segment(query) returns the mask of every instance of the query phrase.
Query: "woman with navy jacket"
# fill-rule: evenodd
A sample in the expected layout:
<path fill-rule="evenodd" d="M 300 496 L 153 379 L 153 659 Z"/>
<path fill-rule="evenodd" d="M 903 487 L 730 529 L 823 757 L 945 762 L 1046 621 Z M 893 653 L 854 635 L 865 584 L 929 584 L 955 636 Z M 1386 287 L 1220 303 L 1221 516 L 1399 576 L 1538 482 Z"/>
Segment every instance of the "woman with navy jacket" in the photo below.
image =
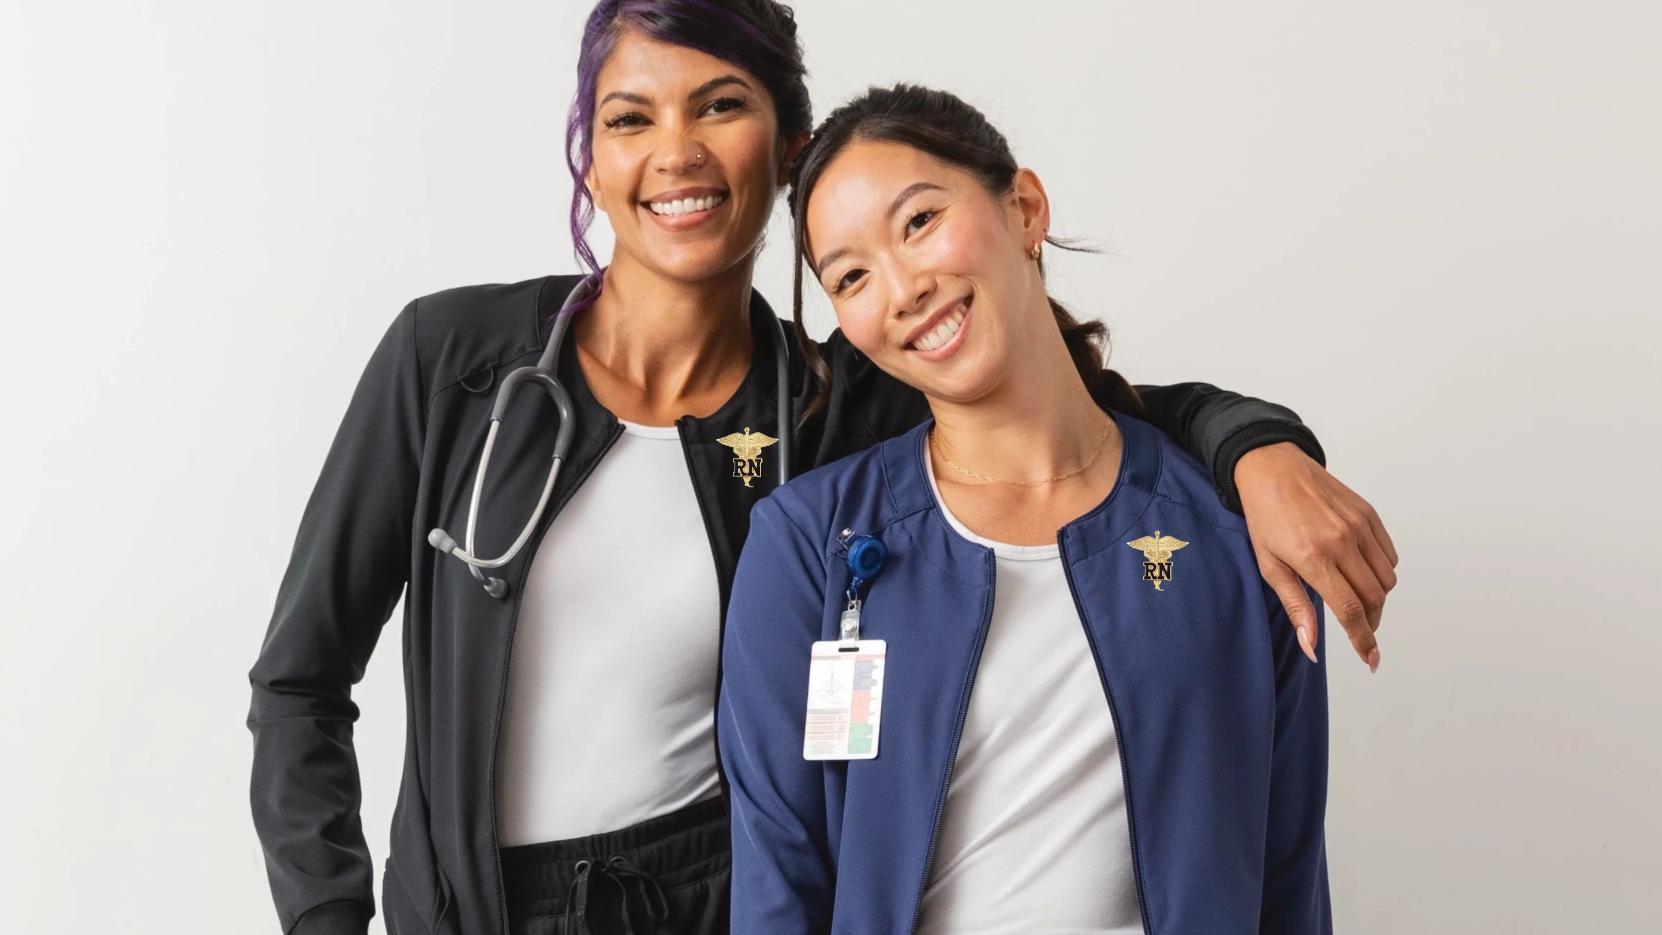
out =
<path fill-rule="evenodd" d="M 718 735 L 732 797 L 734 933 L 879 932 L 1315 933 L 1331 931 L 1323 830 L 1327 755 L 1324 657 L 1305 658 L 1275 594 L 1260 577 L 1244 522 L 1216 502 L 1205 467 L 1142 419 L 1137 392 L 1100 365 L 1101 324 L 1082 324 L 1046 295 L 1041 262 L 1050 213 L 1043 187 L 978 111 L 947 93 L 906 86 L 871 91 L 831 115 L 797 163 L 792 198 L 800 253 L 831 297 L 844 336 L 877 366 L 924 393 L 933 417 L 909 432 L 797 479 L 757 506 L 735 579 L 724 649 Z"/>

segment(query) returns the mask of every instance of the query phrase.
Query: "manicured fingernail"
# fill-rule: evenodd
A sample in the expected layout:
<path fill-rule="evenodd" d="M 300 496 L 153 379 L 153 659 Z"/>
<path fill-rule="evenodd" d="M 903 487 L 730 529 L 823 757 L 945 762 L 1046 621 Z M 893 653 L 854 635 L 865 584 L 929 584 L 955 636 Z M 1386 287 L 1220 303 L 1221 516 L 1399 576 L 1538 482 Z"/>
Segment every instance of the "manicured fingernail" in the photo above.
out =
<path fill-rule="evenodd" d="M 1307 657 L 1313 662 L 1317 661 L 1316 656 L 1310 638 L 1310 632 L 1308 626 L 1300 625 L 1297 629 L 1298 640 L 1303 651 Z"/>
<path fill-rule="evenodd" d="M 1376 647 L 1369 651 L 1367 661 L 1371 672 L 1377 672 L 1380 662 L 1380 650 Z"/>

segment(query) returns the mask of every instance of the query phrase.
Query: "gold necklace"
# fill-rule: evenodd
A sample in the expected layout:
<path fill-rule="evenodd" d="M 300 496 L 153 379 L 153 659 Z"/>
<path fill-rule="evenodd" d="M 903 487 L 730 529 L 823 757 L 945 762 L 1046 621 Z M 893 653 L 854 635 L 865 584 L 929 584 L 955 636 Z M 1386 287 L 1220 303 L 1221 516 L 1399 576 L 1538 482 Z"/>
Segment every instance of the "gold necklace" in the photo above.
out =
<path fill-rule="evenodd" d="M 1027 487 L 1039 487 L 1070 478 L 1086 471 L 1096 463 L 1104 449 L 1109 438 L 1114 424 L 1112 419 L 1105 419 L 1104 429 L 1096 447 L 1088 460 L 1075 470 L 1038 481 L 1011 480 L 992 477 L 974 472 L 958 464 L 945 454 L 943 445 L 936 436 L 936 426 L 931 427 L 929 435 L 932 448 L 938 452 L 941 458 L 950 468 L 969 477 L 988 482 Z"/>

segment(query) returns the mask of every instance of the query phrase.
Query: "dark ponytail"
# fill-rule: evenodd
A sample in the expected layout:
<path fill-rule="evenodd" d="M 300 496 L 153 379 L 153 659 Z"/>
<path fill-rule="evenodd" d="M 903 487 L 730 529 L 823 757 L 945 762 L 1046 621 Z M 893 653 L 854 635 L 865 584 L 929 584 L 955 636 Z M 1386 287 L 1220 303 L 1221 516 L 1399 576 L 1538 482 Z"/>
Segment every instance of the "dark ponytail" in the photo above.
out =
<path fill-rule="evenodd" d="M 999 198 L 1011 192 L 1018 167 L 1006 138 L 975 108 L 951 93 L 902 83 L 889 88 L 873 88 L 829 114 L 794 165 L 789 196 L 797 255 L 793 280 L 793 309 L 797 339 L 819 389 L 801 417 L 804 422 L 828 405 L 832 373 L 803 325 L 803 266 L 809 261 L 806 232 L 807 202 L 826 167 L 848 145 L 858 140 L 892 142 L 909 146 L 975 176 L 989 193 Z M 1108 329 L 1101 321 L 1079 321 L 1066 307 L 1051 297 L 1050 305 L 1072 361 L 1093 396 L 1113 408 L 1135 414 L 1143 413 L 1142 402 L 1131 385 L 1116 373 L 1104 369 L 1104 348 L 1108 340 Z M 1080 249 L 1068 242 L 1047 236 L 1047 242 L 1061 249 Z"/>

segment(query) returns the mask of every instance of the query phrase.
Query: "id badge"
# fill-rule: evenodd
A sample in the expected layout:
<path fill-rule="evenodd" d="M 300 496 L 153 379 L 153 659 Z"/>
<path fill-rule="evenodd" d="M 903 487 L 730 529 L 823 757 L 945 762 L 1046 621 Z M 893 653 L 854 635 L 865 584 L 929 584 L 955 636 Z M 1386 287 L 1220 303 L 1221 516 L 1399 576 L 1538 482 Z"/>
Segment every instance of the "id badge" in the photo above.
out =
<path fill-rule="evenodd" d="M 872 759 L 877 756 L 886 652 L 885 640 L 817 641 L 812 646 L 803 753 L 804 759 L 812 761 Z"/>

